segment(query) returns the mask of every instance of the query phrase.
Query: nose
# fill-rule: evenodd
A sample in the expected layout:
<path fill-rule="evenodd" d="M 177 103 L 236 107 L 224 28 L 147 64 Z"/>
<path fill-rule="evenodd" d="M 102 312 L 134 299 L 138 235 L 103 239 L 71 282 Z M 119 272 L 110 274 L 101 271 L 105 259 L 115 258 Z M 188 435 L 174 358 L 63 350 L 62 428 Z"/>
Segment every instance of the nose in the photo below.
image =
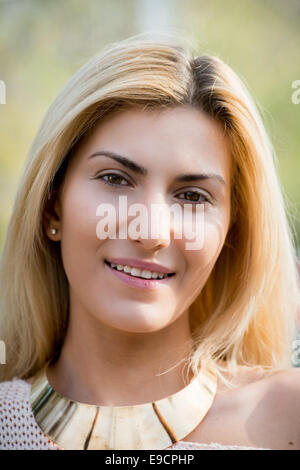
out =
<path fill-rule="evenodd" d="M 159 251 L 163 248 L 165 248 L 169 246 L 170 242 L 171 241 L 166 239 L 160 238 L 156 239 L 149 237 L 151 238 L 146 239 L 139 237 L 139 238 L 132 241 L 135 243 L 143 246 L 146 251 L 150 251 L 155 252 Z"/>
<path fill-rule="evenodd" d="M 168 212 L 169 208 L 161 192 L 150 193 L 149 196 L 145 198 L 145 202 L 143 202 L 143 208 L 141 212 L 141 217 L 139 217 L 139 228 L 140 236 L 130 236 L 130 231 L 128 231 L 129 235 L 129 239 L 135 243 L 143 246 L 148 251 L 158 251 L 169 246 L 173 229 L 171 225 L 171 220 L 169 226 L 169 217 Z"/>

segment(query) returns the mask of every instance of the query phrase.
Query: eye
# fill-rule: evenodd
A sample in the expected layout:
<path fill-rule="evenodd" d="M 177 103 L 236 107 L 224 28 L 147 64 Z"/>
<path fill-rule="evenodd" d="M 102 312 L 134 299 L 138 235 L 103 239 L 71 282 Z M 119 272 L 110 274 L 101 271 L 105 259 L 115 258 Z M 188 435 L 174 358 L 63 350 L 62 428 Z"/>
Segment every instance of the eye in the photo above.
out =
<path fill-rule="evenodd" d="M 101 180 L 106 184 L 108 184 L 112 186 L 128 186 L 128 182 L 127 179 L 120 175 L 116 173 L 106 173 L 108 174 L 100 175 L 96 176 L 95 179 L 99 179 Z M 197 204 L 202 204 L 206 202 L 210 202 L 210 201 L 209 197 L 198 191 L 184 191 L 186 192 L 178 193 L 188 196 L 185 198 L 178 198 Z M 103 179 L 107 177 L 107 180 Z M 119 182 L 123 180 L 123 182 Z"/>
<path fill-rule="evenodd" d="M 187 196 L 187 198 L 180 198 L 178 199 L 183 199 L 186 201 L 190 201 L 193 203 L 199 204 L 207 202 L 210 202 L 210 200 L 207 196 L 200 192 L 196 191 L 186 191 L 182 193 L 179 193 Z"/>
<path fill-rule="evenodd" d="M 105 184 L 108 184 L 114 186 L 126 185 L 128 182 L 124 177 L 118 174 L 114 173 L 108 173 L 108 174 L 96 176 L 95 179 L 98 179 L 102 180 Z M 120 182 L 121 180 L 125 181 L 121 183 Z M 107 178 L 107 180 L 103 179 L 106 178 Z"/>

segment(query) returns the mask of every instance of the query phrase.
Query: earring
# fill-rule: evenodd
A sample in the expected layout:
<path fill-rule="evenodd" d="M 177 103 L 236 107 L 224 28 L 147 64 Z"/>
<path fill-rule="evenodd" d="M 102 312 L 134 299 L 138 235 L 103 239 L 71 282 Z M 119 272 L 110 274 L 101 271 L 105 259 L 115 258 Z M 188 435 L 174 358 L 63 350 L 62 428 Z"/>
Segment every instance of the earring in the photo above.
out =
<path fill-rule="evenodd" d="M 56 228 L 52 228 L 51 230 L 51 234 L 54 235 L 57 233 L 57 229 Z"/>

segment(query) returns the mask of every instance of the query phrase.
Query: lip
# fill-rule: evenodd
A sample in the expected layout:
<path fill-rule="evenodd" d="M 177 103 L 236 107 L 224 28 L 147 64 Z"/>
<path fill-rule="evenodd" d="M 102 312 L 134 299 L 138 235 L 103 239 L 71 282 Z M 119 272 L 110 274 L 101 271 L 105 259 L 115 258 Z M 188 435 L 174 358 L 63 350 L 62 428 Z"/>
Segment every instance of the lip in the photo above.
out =
<path fill-rule="evenodd" d="M 159 287 L 163 287 L 163 286 L 171 281 L 175 276 L 164 278 L 160 280 L 152 279 L 145 279 L 139 278 L 115 269 L 110 266 L 106 261 L 104 264 L 109 271 L 116 276 L 119 280 L 132 287 L 138 288 L 151 289 L 155 289 Z"/>
<path fill-rule="evenodd" d="M 174 274 L 174 272 L 167 268 L 161 265 L 156 264 L 131 258 L 111 258 L 105 260 L 109 262 L 110 263 L 122 265 L 127 265 L 133 267 L 139 268 L 162 273 L 167 274 Z"/>

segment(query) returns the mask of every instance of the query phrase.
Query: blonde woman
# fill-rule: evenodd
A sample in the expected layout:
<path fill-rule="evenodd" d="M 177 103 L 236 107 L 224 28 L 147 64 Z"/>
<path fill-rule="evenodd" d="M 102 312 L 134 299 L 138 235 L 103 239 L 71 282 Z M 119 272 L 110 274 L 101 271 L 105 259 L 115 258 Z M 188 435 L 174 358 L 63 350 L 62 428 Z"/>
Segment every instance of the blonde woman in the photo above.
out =
<path fill-rule="evenodd" d="M 137 37 L 110 45 L 80 69 L 60 92 L 46 115 L 30 149 L 5 240 L 1 261 L 0 336 L 6 346 L 6 364 L 0 366 L 0 449 L 300 449 L 300 372 L 289 365 L 299 293 L 294 250 L 275 164 L 273 149 L 253 100 L 236 73 L 216 56 L 195 55 L 174 40 Z M 134 221 L 134 210 L 122 218 L 118 209 L 125 199 L 129 209 L 142 204 L 148 222 L 153 216 L 151 206 L 188 208 L 193 222 L 200 213 L 204 238 L 199 249 L 187 249 L 189 220 L 182 218 L 183 237 L 175 237 L 175 220 L 170 218 L 169 230 L 155 237 L 150 230 L 142 238 L 137 227 L 124 237 L 118 236 L 125 223 Z M 105 207 L 116 209 L 116 218 L 108 217 L 109 230 L 99 223 Z"/>

